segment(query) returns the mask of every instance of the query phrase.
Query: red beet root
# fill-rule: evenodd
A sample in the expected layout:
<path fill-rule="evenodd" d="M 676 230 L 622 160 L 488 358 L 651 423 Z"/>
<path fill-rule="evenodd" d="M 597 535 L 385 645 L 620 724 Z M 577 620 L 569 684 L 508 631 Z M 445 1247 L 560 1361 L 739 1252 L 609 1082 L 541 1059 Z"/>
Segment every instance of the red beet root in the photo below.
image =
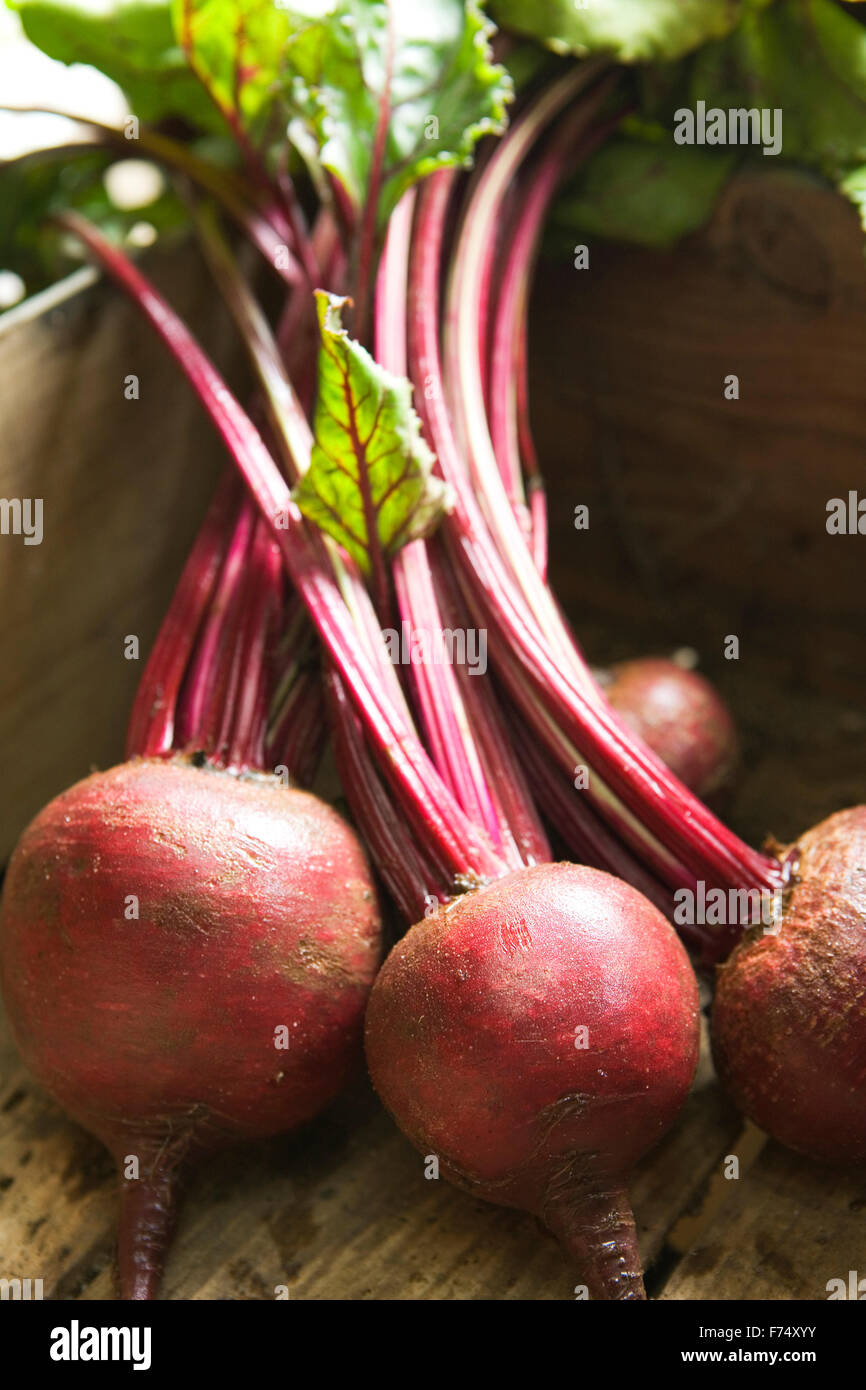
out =
<path fill-rule="evenodd" d="M 789 1147 L 824 1162 L 853 1165 L 866 1161 L 866 807 L 860 806 L 834 814 L 800 839 L 799 881 L 790 895 L 777 935 L 758 928 L 743 940 L 719 972 L 712 1020 L 714 1058 L 721 1079 L 741 1109 L 763 1129 Z"/>
<path fill-rule="evenodd" d="M 629 726 L 699 798 L 710 803 L 717 802 L 730 787 L 739 758 L 737 733 L 729 712 L 712 685 L 700 674 L 665 658 L 643 658 L 614 664 L 607 671 L 596 672 L 609 702 Z"/>
<path fill-rule="evenodd" d="M 172 1227 L 177 1189 L 190 1160 L 231 1140 L 289 1131 L 315 1115 L 338 1092 L 358 1060 L 364 1005 L 380 956 L 378 908 L 364 854 L 350 829 L 331 809 L 307 793 L 283 789 L 270 779 L 195 768 L 183 761 L 140 760 L 89 777 L 50 803 L 25 830 L 11 860 L 0 910 L 0 967 L 12 1027 L 24 1060 L 43 1085 L 79 1122 L 101 1138 L 118 1160 L 123 1194 L 119 1256 L 121 1296 L 136 1299 L 154 1297 Z"/>
<path fill-rule="evenodd" d="M 698 1058 L 698 1003 L 695 979 L 683 948 L 666 919 L 634 889 L 604 872 L 559 862 L 520 870 L 465 896 L 416 926 L 393 948 L 372 990 L 367 1014 L 366 1052 L 373 1083 L 395 1120 L 421 1153 L 438 1155 L 442 1175 L 478 1196 L 535 1213 L 573 1256 L 593 1299 L 644 1298 L 634 1223 L 624 1186 L 632 1167 L 672 1123 L 686 1096 Z"/>

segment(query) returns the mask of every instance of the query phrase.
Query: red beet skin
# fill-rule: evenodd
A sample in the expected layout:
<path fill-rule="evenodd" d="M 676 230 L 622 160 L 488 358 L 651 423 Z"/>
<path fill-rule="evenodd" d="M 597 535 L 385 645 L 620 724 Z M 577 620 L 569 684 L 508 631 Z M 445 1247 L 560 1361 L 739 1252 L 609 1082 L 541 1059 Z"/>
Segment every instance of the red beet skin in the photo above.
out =
<path fill-rule="evenodd" d="M 866 806 L 835 813 L 800 839 L 799 882 L 791 894 L 777 936 L 756 928 L 735 950 L 719 972 L 712 1019 L 713 1052 L 720 1078 L 740 1108 L 758 1125 L 787 1146 L 821 1161 L 843 1165 L 866 1162 Z"/>
<path fill-rule="evenodd" d="M 597 673 L 607 699 L 628 726 L 663 760 L 670 770 L 703 801 L 716 802 L 730 789 L 739 759 L 739 743 L 733 720 L 719 695 L 704 677 L 665 658 L 642 658 L 615 664 L 606 671 Z"/>
<path fill-rule="evenodd" d="M 441 1174 L 480 1197 L 533 1212 L 556 1234 L 578 1263 L 579 1275 L 594 1299 L 644 1297 L 632 1214 L 625 1193 L 625 1180 L 636 1161 L 670 1126 L 685 1099 L 697 1063 L 698 1003 L 695 979 L 683 948 L 669 923 L 637 891 L 606 873 L 561 862 L 523 869 L 463 898 L 411 929 L 390 953 L 371 992 L 365 1032 L 368 1064 L 377 1092 L 403 1131 L 423 1154 L 438 1155 Z"/>
<path fill-rule="evenodd" d="M 70 1113 L 111 1148 L 123 1173 L 128 1155 L 139 1156 L 140 1179 L 124 1180 L 120 1251 L 121 1294 L 134 1298 L 153 1297 L 173 1219 L 174 1189 L 190 1158 L 230 1140 L 291 1130 L 313 1116 L 338 1092 L 358 1059 L 365 1001 L 380 958 L 379 913 L 365 856 L 352 832 L 331 809 L 307 793 L 282 789 L 270 778 L 245 779 L 183 763 L 141 760 L 92 775 L 50 803 L 26 829 L 11 859 L 0 910 L 0 966 L 3 989 L 18 1047 L 35 1076 Z M 275 1047 L 282 1026 L 288 1030 L 289 1049 Z M 129 915 L 131 894 L 138 899 L 138 918 Z"/>

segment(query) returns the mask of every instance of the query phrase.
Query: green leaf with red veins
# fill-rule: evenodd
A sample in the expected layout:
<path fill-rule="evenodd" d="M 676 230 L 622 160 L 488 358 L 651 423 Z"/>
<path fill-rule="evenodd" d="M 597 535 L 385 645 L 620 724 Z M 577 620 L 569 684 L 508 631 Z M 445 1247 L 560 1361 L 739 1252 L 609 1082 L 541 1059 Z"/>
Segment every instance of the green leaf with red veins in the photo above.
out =
<path fill-rule="evenodd" d="M 283 66 L 283 56 L 291 27 L 285 10 L 271 0 L 172 0 L 172 19 L 177 40 L 189 63 L 222 111 L 236 115 L 241 126 L 254 141 L 260 139 L 278 113 L 278 78 Z"/>
<path fill-rule="evenodd" d="M 367 576 L 372 573 L 374 549 L 391 555 L 408 541 L 430 533 L 445 509 L 448 489 L 432 473 L 434 457 L 422 437 L 420 423 L 412 405 L 411 383 L 382 369 L 362 346 L 350 338 L 341 323 L 341 311 L 346 299 L 316 291 L 321 340 L 318 396 L 314 424 L 315 437 L 310 466 L 293 495 L 303 514 L 346 549 Z"/>
<path fill-rule="evenodd" d="M 315 140 L 322 165 L 338 179 L 358 211 L 370 195 L 377 199 L 377 225 L 382 228 L 405 189 L 440 166 L 467 163 L 480 136 L 503 129 L 513 84 L 506 70 L 490 61 L 491 25 L 473 0 L 316 0 L 287 0 L 286 14 L 292 34 L 285 52 L 285 95 L 292 115 Z"/>

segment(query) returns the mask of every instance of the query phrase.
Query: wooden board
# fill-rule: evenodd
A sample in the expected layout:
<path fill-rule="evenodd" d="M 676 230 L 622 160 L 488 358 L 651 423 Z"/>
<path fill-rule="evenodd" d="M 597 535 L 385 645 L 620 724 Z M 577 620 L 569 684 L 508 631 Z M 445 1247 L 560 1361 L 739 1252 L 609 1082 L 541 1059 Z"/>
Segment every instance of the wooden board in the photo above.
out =
<path fill-rule="evenodd" d="M 365 1082 L 361 1081 L 303 1135 L 225 1154 L 207 1164 L 187 1202 L 163 1294 L 169 1298 L 269 1298 L 278 1285 L 288 1285 L 292 1298 L 338 1299 L 558 1299 L 570 1296 L 574 1279 L 554 1242 L 523 1214 L 490 1207 L 424 1175 L 424 1162 L 394 1129 Z M 0 1240 L 7 1269 L 28 1271 L 44 1280 L 46 1296 L 94 1299 L 111 1298 L 115 1193 L 112 1164 L 100 1145 L 76 1128 L 30 1081 L 8 1042 L 0 1063 Z M 708 1176 L 734 1142 L 741 1123 L 720 1095 L 705 1062 L 682 1122 L 636 1176 L 633 1192 L 642 1252 L 649 1265 L 664 1248 L 669 1225 L 697 1198 Z"/>
<path fill-rule="evenodd" d="M 863 1174 L 821 1169 L 771 1143 L 743 1178 L 724 1182 L 728 1190 L 708 1225 L 699 1233 L 660 1293 L 664 1299 L 764 1299 L 825 1300 L 833 1287 L 831 1281 L 841 1278 L 849 1287 L 849 1270 L 862 1271 L 866 1218 L 866 1179 Z"/>
<path fill-rule="evenodd" d="M 857 538 L 826 538 L 825 499 L 852 485 L 866 489 L 866 283 L 861 238 L 852 213 L 825 191 L 745 180 L 732 191 L 712 230 L 669 256 L 598 246 L 587 276 L 555 264 L 545 265 L 535 302 L 534 396 L 540 449 L 550 484 L 555 580 L 593 660 L 693 644 L 731 701 L 749 756 L 730 819 L 747 838 L 792 835 L 841 804 L 865 799 L 866 595 Z M 5 674 L 0 730 L 3 751 L 21 749 L 5 811 L 7 840 L 31 808 L 90 764 L 116 757 L 134 675 L 118 659 L 119 633 L 153 631 L 213 474 L 215 454 L 199 415 L 172 391 L 170 371 L 139 401 L 136 432 L 116 391 L 117 374 L 142 364 L 143 380 L 162 370 L 122 305 L 104 288 L 64 307 L 65 325 L 22 324 L 14 354 L 0 333 L 0 384 L 14 359 L 31 363 L 11 391 L 0 386 L 0 418 L 22 430 L 11 476 L 41 487 L 62 472 L 69 520 L 57 550 L 41 549 L 56 573 L 26 580 L 32 607 L 12 592 L 16 674 Z M 423 1165 L 361 1081 L 304 1134 L 220 1156 L 206 1166 L 188 1199 L 165 1284 L 168 1299 L 268 1299 L 284 1283 L 298 1299 L 560 1299 L 572 1297 L 574 1277 L 551 1241 L 521 1214 L 489 1207 L 424 1176 Z M 693 1095 L 678 1126 L 634 1177 L 633 1194 L 650 1293 L 658 1298 L 824 1299 L 827 1280 L 862 1265 L 865 1194 L 862 1178 L 830 1174 L 777 1148 L 741 1121 L 721 1095 L 705 1052 Z M 0 1030 L 0 1273 L 43 1278 L 47 1297 L 110 1298 L 115 1186 L 108 1157 L 34 1086 Z M 210 298 L 188 266 L 161 268 L 198 320 L 208 321 Z M 62 469 L 51 467 L 63 402 L 72 401 Z M 741 635 L 740 662 L 722 660 L 720 637 Z M 721 383 L 728 372 L 740 374 L 740 401 L 725 402 Z M 590 532 L 574 532 L 573 506 L 591 504 Z M 740 1158 L 739 1178 L 724 1176 L 730 1155 Z M 25 381 L 40 362 L 45 380 Z"/>

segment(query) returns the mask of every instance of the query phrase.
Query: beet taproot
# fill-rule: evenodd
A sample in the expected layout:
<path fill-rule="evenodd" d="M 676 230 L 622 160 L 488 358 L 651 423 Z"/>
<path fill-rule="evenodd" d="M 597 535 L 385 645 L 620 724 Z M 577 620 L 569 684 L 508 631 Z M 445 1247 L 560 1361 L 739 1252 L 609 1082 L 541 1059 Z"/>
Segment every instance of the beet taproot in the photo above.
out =
<path fill-rule="evenodd" d="M 407 1137 L 424 1154 L 438 1156 L 441 1174 L 479 1198 L 532 1212 L 554 1233 L 569 1253 L 592 1299 L 644 1298 L 634 1222 L 625 1187 L 635 1163 L 669 1128 L 683 1104 L 697 1064 L 699 1030 L 697 984 L 684 949 L 666 919 L 632 887 L 601 871 L 559 862 L 521 869 L 459 899 L 418 924 L 392 949 L 371 992 L 366 1022 L 366 1053 L 371 1076 L 381 1099 Z"/>
<path fill-rule="evenodd" d="M 738 1106 L 756 1124 L 784 1144 L 819 1161 L 845 1165 L 866 1162 L 866 807 L 859 806 L 836 813 L 799 839 L 798 879 L 787 900 L 779 924 L 750 931 L 718 972 L 712 1016 L 713 1053 L 719 1076 Z"/>
<path fill-rule="evenodd" d="M 377 900 L 364 854 L 353 832 L 332 809 L 308 793 L 282 788 L 273 777 L 235 775 L 182 761 L 141 759 L 94 774 L 53 800 L 24 831 L 12 856 L 0 906 L 0 973 L 13 1032 L 24 1061 L 51 1095 L 114 1153 L 121 1174 L 120 1287 L 123 1298 L 154 1297 L 173 1223 L 176 1192 L 192 1160 L 234 1139 L 256 1138 L 294 1129 L 317 1114 L 339 1091 L 359 1060 L 364 1006 L 381 955 Z"/>

